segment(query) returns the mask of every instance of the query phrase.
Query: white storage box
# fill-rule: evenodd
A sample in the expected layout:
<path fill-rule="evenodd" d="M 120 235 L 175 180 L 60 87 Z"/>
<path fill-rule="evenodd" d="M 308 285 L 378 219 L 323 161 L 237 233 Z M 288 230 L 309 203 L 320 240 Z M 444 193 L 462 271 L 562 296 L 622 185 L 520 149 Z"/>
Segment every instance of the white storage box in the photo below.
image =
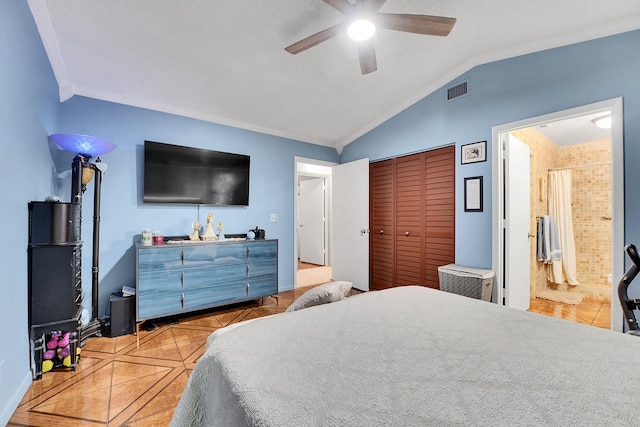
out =
<path fill-rule="evenodd" d="M 449 264 L 438 268 L 440 286 L 440 290 L 486 301 L 491 301 L 494 278 L 494 271 L 469 267 L 453 264 Z"/>

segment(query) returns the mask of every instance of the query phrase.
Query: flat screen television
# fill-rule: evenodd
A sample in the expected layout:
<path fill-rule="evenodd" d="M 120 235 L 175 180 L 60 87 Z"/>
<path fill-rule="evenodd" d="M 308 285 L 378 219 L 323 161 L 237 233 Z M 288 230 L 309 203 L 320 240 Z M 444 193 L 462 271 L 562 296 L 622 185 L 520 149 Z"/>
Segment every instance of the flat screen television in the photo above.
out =
<path fill-rule="evenodd" d="M 144 171 L 143 202 L 161 204 L 188 204 L 222 206 L 249 206 L 249 196 L 250 156 L 149 141 L 144 142 Z"/>

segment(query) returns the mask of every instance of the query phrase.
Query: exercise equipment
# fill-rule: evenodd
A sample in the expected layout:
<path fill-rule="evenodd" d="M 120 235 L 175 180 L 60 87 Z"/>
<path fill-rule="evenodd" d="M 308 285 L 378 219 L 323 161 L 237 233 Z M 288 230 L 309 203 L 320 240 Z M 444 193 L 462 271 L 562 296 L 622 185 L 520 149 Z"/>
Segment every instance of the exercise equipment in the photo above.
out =
<path fill-rule="evenodd" d="M 640 271 L 640 258 L 636 246 L 632 244 L 627 244 L 624 249 L 627 255 L 631 259 L 632 263 L 623 276 L 618 285 L 618 294 L 628 329 L 627 333 L 636 336 L 640 336 L 640 327 L 633 311 L 640 308 L 640 299 L 630 299 L 627 291 L 629 286 L 636 276 Z"/>

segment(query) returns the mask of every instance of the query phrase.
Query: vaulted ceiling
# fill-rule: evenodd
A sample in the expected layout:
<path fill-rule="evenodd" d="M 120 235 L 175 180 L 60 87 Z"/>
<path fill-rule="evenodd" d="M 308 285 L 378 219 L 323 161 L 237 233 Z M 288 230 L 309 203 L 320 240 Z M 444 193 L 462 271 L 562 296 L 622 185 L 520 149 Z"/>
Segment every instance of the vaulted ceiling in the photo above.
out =
<path fill-rule="evenodd" d="M 59 85 L 61 101 L 78 95 L 161 111 L 341 149 L 360 136 L 474 66 L 488 62 L 640 28 L 640 2 L 636 0 L 455 0 L 387 0 L 379 11 L 383 13 L 435 15 L 458 19 L 447 38 L 379 29 L 373 38 L 377 59 L 377 71 L 362 76 L 355 42 L 341 34 L 294 56 L 283 49 L 297 41 L 343 21 L 346 16 L 322 0 L 118 0 L 28 0 Z"/>

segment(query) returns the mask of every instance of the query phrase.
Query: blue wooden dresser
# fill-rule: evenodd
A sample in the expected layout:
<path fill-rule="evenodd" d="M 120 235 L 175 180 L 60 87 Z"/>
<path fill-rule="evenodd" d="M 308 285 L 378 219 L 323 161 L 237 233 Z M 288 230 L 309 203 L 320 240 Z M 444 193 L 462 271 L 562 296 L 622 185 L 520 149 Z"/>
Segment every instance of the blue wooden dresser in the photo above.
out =
<path fill-rule="evenodd" d="M 136 245 L 136 319 L 138 324 L 146 320 L 178 314 L 255 299 L 276 294 L 278 279 L 278 240 L 247 240 L 245 241 L 213 242 L 202 242 L 146 246 Z"/>

